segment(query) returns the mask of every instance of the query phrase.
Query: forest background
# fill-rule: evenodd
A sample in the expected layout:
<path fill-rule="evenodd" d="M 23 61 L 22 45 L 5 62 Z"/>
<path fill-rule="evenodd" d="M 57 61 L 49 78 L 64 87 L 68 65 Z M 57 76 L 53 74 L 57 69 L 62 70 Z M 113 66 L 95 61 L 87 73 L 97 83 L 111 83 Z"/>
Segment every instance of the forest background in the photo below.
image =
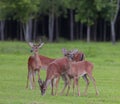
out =
<path fill-rule="evenodd" d="M 120 13 L 119 9 L 120 5 L 120 0 L 0 0 L 0 40 L 14 40 L 27 41 L 31 41 L 36 40 L 40 38 L 44 40 L 45 41 L 46 40 L 50 42 L 65 40 L 84 40 L 88 42 L 93 41 L 110 41 L 114 44 L 115 42 L 120 40 L 120 28 L 119 30 L 120 24 Z"/>

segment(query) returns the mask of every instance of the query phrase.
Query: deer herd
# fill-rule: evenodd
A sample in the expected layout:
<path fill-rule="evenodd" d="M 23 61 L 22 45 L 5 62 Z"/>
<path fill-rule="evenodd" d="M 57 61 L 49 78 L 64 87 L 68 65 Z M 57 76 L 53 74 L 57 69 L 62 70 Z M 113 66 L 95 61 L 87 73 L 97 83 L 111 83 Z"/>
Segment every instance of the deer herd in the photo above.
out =
<path fill-rule="evenodd" d="M 40 55 L 38 51 L 44 44 L 45 43 L 36 44 L 32 44 L 34 43 L 30 42 L 28 43 L 31 48 L 31 53 L 32 51 L 33 55 L 29 57 L 28 62 L 28 71 L 26 88 L 28 88 L 28 82 L 30 85 L 30 89 L 35 89 L 36 85 L 36 80 L 35 82 L 36 76 L 36 72 L 38 75 L 38 83 L 40 88 L 41 94 L 42 95 L 44 95 L 46 92 L 50 84 L 51 86 L 51 95 L 57 95 L 59 81 L 61 77 L 64 82 L 64 86 L 60 94 L 62 95 L 67 87 L 67 91 L 66 95 L 70 94 L 69 93 L 70 88 L 72 80 L 73 80 L 73 96 L 75 92 L 76 91 L 74 91 L 76 87 L 77 89 L 78 96 L 82 95 L 80 93 L 79 78 L 81 77 L 85 80 L 86 84 L 85 91 L 84 90 L 84 95 L 87 95 L 87 91 L 89 84 L 89 79 L 92 81 L 96 92 L 96 95 L 100 94 L 99 93 L 96 86 L 96 82 L 92 74 L 93 69 L 94 65 L 89 61 L 85 60 L 85 56 L 84 53 L 81 52 L 76 49 L 69 51 L 65 49 L 62 49 L 63 56 L 62 58 L 52 59 L 54 58 L 49 58 L 45 56 Z M 46 78 L 44 82 L 40 77 L 40 71 L 41 69 L 45 69 L 46 73 Z"/>

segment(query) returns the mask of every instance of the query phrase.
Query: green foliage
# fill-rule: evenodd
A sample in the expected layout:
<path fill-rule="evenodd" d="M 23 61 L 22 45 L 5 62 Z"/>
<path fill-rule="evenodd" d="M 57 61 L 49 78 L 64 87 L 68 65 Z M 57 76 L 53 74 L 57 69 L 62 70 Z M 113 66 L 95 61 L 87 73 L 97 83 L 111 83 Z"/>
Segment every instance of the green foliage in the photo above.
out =
<path fill-rule="evenodd" d="M 116 12 L 117 4 L 117 0 L 73 0 L 75 1 L 71 0 L 0 0 L 0 18 L 1 20 L 10 19 L 15 19 L 24 23 L 28 21 L 30 18 L 34 18 L 39 14 L 45 14 L 49 15 L 49 13 L 53 13 L 55 16 L 59 16 L 63 14 L 66 14 L 67 10 L 68 9 L 72 9 L 76 11 L 76 16 L 75 14 L 76 21 L 79 21 L 83 23 L 87 23 L 88 25 L 92 25 L 99 15 L 107 20 L 111 20 L 111 18 L 113 18 Z"/>
<path fill-rule="evenodd" d="M 48 15 L 52 13 L 53 14 L 56 16 L 60 16 L 61 14 L 65 12 L 64 2 L 63 1 L 65 0 L 41 0 L 39 7 L 39 13 L 47 14 Z"/>
<path fill-rule="evenodd" d="M 117 0 L 95 0 L 95 2 L 96 8 L 100 15 L 102 17 L 106 20 L 109 21 L 114 18 L 114 16 L 116 12 L 117 4 Z"/>
<path fill-rule="evenodd" d="M 8 0 L 3 0 L 1 1 L 0 2 L 0 18 L 1 20 L 10 19 L 12 18 L 14 14 L 15 6 L 13 2 L 10 1 L 12 0 L 6 1 Z"/>
<path fill-rule="evenodd" d="M 77 4 L 76 15 L 76 21 L 81 21 L 79 22 L 86 23 L 88 25 L 93 25 L 95 20 L 96 20 L 97 16 L 97 12 L 96 7 L 93 0 L 92 1 L 90 0 L 91 1 L 85 0 L 81 0 L 83 1 L 79 1 Z"/>
<path fill-rule="evenodd" d="M 15 12 L 14 19 L 16 19 L 24 23 L 27 22 L 31 17 L 31 19 L 36 17 L 38 11 L 38 7 L 39 1 L 37 0 L 32 1 L 34 0 L 20 0 L 16 2 L 14 2 L 16 6 Z"/>
<path fill-rule="evenodd" d="M 15 19 L 24 23 L 28 21 L 30 17 L 31 18 L 34 18 L 36 15 L 38 11 L 38 10 L 37 6 L 39 2 L 37 1 L 39 0 L 33 0 L 35 1 L 31 0 L 4 0 L 0 2 L 1 8 L 0 6 L 0 11 L 3 13 L 0 13 L 3 18 L 10 19 Z"/>
<path fill-rule="evenodd" d="M 72 10 L 76 9 L 76 6 L 79 1 L 77 0 L 72 1 L 74 0 L 64 0 L 65 7 L 68 9 L 74 9 Z"/>

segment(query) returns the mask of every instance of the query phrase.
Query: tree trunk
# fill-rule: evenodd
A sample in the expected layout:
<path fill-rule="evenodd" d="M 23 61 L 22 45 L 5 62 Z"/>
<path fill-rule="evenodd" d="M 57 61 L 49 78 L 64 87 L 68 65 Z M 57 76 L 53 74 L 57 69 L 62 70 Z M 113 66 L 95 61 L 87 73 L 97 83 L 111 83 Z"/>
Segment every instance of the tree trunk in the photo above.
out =
<path fill-rule="evenodd" d="M 115 25 L 114 27 L 115 22 L 113 21 L 111 21 L 111 34 L 112 42 L 114 45 L 116 40 L 115 39 L 115 27 L 114 29 Z"/>
<path fill-rule="evenodd" d="M 100 34 L 99 41 L 102 41 L 103 29 L 103 23 L 101 19 L 100 22 L 100 28 L 99 26 Z"/>
<path fill-rule="evenodd" d="M 97 41 L 97 21 L 95 21 L 94 28 L 94 33 L 93 31 L 94 37 L 94 41 Z"/>
<path fill-rule="evenodd" d="M 75 25 L 76 26 L 74 31 L 75 31 L 77 41 L 79 38 L 79 22 L 76 22 Z"/>
<path fill-rule="evenodd" d="M 120 4 L 120 0 L 117 0 L 117 7 L 114 15 L 113 13 L 111 17 L 113 17 L 113 19 L 111 19 L 111 31 L 112 43 L 115 44 L 116 39 L 115 38 L 115 34 L 116 36 L 115 31 L 115 24 L 119 11 Z M 110 1 L 113 2 L 113 0 Z"/>
<path fill-rule="evenodd" d="M 54 29 L 54 15 L 55 14 L 51 13 L 49 15 L 49 41 L 52 42 L 53 41 L 53 37 L 54 31 L 53 33 Z"/>
<path fill-rule="evenodd" d="M 28 30 L 30 42 L 32 40 L 32 36 L 33 30 L 32 32 L 33 27 L 32 23 L 32 19 L 30 19 L 28 25 Z"/>
<path fill-rule="evenodd" d="M 106 21 L 104 21 L 104 31 L 103 29 L 104 33 L 104 37 L 103 35 L 104 41 L 106 41 Z"/>
<path fill-rule="evenodd" d="M 26 25 L 25 35 L 25 39 L 26 41 L 30 41 L 29 32 L 29 22 L 27 22 Z"/>
<path fill-rule="evenodd" d="M 88 24 L 87 29 L 87 41 L 89 44 L 90 40 L 90 26 Z"/>
<path fill-rule="evenodd" d="M 83 25 L 84 24 L 80 23 L 80 39 L 83 40 Z"/>
<path fill-rule="evenodd" d="M 32 19 L 28 19 L 30 20 L 24 25 L 23 26 L 24 33 L 25 41 L 29 42 L 30 41 L 32 40 Z"/>
<path fill-rule="evenodd" d="M 0 20 L 0 37 L 2 41 L 5 39 L 4 34 L 5 22 L 3 19 L 1 22 Z"/>
<path fill-rule="evenodd" d="M 74 25 L 73 14 L 73 10 L 71 8 L 70 13 L 70 40 L 73 40 L 74 36 L 73 38 L 74 30 Z"/>
<path fill-rule="evenodd" d="M 46 35 L 45 29 L 46 31 L 45 24 L 45 19 L 43 17 L 42 24 L 42 34 L 45 35 Z"/>
<path fill-rule="evenodd" d="M 34 22 L 34 26 L 33 29 L 34 27 L 33 34 L 33 40 L 37 39 L 36 38 L 37 25 L 37 20 L 35 18 Z"/>
<path fill-rule="evenodd" d="M 60 40 L 59 39 L 59 28 L 58 17 L 56 17 L 56 41 Z"/>
<path fill-rule="evenodd" d="M 23 41 L 23 34 L 22 23 L 20 23 L 20 40 Z"/>

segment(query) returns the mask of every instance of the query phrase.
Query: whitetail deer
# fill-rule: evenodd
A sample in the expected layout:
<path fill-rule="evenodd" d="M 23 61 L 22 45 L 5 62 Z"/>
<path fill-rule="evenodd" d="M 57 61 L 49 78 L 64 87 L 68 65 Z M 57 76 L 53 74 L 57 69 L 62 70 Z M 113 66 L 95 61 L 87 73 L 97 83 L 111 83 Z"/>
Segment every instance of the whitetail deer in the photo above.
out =
<path fill-rule="evenodd" d="M 57 94 L 58 83 L 60 78 L 60 76 L 64 76 L 65 80 L 66 78 L 66 82 L 67 82 L 63 89 L 63 92 L 65 87 L 66 89 L 67 84 L 68 86 L 68 90 L 69 88 L 69 79 L 66 73 L 69 69 L 70 67 L 70 63 L 69 65 L 71 57 L 68 58 L 66 57 L 63 58 L 57 59 L 51 63 L 49 65 L 47 69 L 46 75 L 46 79 L 45 82 L 40 79 L 38 81 L 40 88 L 42 96 L 43 95 L 44 95 L 49 84 L 51 83 L 52 87 L 51 94 L 54 95 L 54 90 L 53 92 L 54 87 L 54 83 L 53 85 L 55 79 L 57 79 L 56 86 L 56 90 L 55 94 Z"/>
<path fill-rule="evenodd" d="M 44 43 L 41 43 L 37 45 L 30 42 L 29 41 L 29 45 L 31 48 L 31 52 L 33 52 L 33 56 L 30 56 L 28 60 L 28 70 L 27 83 L 26 88 L 28 88 L 28 81 L 30 81 L 30 88 L 33 89 L 34 89 L 35 85 L 35 75 L 37 70 L 38 74 L 38 79 L 40 79 L 40 69 L 42 65 L 39 55 L 38 50 L 42 47 Z"/>
<path fill-rule="evenodd" d="M 96 86 L 96 82 L 92 74 L 93 66 L 93 64 L 91 62 L 87 61 L 80 61 L 78 62 L 71 62 L 70 69 L 69 71 L 68 69 L 67 75 L 68 73 L 69 77 L 74 79 L 74 82 L 76 86 L 77 84 L 78 92 L 78 96 L 80 96 L 80 91 L 78 83 L 79 79 L 79 77 L 83 76 L 87 76 L 86 75 L 90 78 L 93 83 L 96 93 L 97 96 L 99 92 L 98 91 Z M 88 79 L 84 79 L 87 81 L 86 89 L 85 87 L 84 95 L 86 95 L 89 83 L 89 80 Z M 73 93 L 74 95 L 74 90 Z"/>
<path fill-rule="evenodd" d="M 71 52 L 72 51 L 68 51 L 64 49 L 64 55 L 68 56 L 66 55 L 72 55 L 72 57 L 73 61 L 77 61 L 79 62 L 71 62 L 70 67 L 70 71 L 69 69 L 67 73 L 70 79 L 74 78 L 72 79 L 74 79 L 73 90 L 73 95 L 74 93 L 74 89 L 75 85 L 77 85 L 78 91 L 78 96 L 80 96 L 80 92 L 78 82 L 79 77 L 82 76 L 86 82 L 86 87 L 84 93 L 84 95 L 86 95 L 89 83 L 89 81 L 87 77 L 88 76 L 92 81 L 94 85 L 96 91 L 96 95 L 98 95 L 98 90 L 97 89 L 95 80 L 92 75 L 93 65 L 91 62 L 79 60 L 80 59 L 81 59 L 78 54 L 80 52 L 78 52 L 75 50 Z M 77 52 L 77 54 L 75 53 Z"/>

